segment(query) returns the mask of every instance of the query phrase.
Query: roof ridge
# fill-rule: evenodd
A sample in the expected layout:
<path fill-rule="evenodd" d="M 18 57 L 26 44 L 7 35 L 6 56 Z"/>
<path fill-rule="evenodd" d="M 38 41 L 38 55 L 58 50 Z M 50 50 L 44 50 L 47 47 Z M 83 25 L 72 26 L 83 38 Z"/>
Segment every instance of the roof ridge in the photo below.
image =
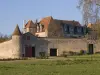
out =
<path fill-rule="evenodd" d="M 73 20 L 63 20 L 59 19 L 55 19 L 53 20 L 65 21 L 72 21 L 77 22 L 79 21 Z"/>

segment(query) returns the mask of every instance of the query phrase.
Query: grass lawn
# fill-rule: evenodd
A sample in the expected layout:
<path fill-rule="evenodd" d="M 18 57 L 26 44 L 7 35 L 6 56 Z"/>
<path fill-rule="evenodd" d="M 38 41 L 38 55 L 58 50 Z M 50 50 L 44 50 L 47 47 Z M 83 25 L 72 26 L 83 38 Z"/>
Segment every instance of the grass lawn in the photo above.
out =
<path fill-rule="evenodd" d="M 0 75 L 100 75 L 100 55 L 93 55 L 91 59 L 91 56 L 87 55 L 83 56 L 73 56 L 65 58 L 59 57 L 57 57 L 49 59 L 36 59 L 24 60 L 8 61 L 0 61 Z"/>

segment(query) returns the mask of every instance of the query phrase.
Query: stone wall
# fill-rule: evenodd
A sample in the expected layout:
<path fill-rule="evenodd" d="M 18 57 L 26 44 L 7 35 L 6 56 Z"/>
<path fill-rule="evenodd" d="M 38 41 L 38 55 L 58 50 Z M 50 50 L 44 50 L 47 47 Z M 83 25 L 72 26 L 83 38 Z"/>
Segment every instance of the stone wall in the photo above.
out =
<path fill-rule="evenodd" d="M 94 53 L 99 52 L 100 52 L 100 40 L 94 41 L 96 40 L 92 40 L 90 43 L 89 40 L 84 39 L 86 38 L 81 39 L 83 38 L 78 39 L 72 38 L 45 38 L 43 39 L 48 40 L 49 44 L 48 42 L 48 53 L 50 56 L 50 48 L 57 48 L 57 55 L 60 56 L 63 52 L 64 51 L 68 52 L 71 51 L 76 52 L 80 52 L 80 50 L 88 51 L 88 46 L 89 44 L 93 44 L 93 48 L 94 52 L 93 50 Z"/>
<path fill-rule="evenodd" d="M 61 38 L 46 38 L 44 39 L 49 41 L 48 48 L 48 52 L 50 55 L 50 48 L 57 48 L 57 55 L 60 56 L 63 52 L 64 51 L 69 52 L 67 51 L 80 52 L 78 51 L 83 50 L 87 51 L 87 42 L 82 39 L 73 39 L 67 38 L 69 39 Z"/>
<path fill-rule="evenodd" d="M 100 52 L 100 40 L 96 41 L 96 43 L 94 45 L 94 52 Z"/>
<path fill-rule="evenodd" d="M 57 48 L 57 56 L 59 56 L 64 52 L 62 51 L 70 52 L 68 51 L 79 52 L 80 50 L 84 50 L 87 51 L 88 49 L 88 45 L 89 43 L 83 38 L 84 39 L 80 38 L 79 39 L 71 38 L 38 38 L 29 33 L 25 33 L 22 37 L 23 41 L 22 39 L 22 44 L 19 42 L 21 42 L 20 40 L 20 36 L 13 36 L 13 39 L 2 43 L 0 43 L 0 59 L 6 58 L 4 59 L 11 58 L 18 58 L 23 54 L 25 54 L 25 46 L 27 45 L 31 46 L 35 46 L 35 56 L 37 57 L 39 56 L 39 52 L 46 52 L 47 55 L 50 55 L 50 48 Z M 97 41 L 94 45 L 94 52 L 100 52 L 100 46 L 99 48 L 100 44 L 100 41 Z M 30 36 L 30 40 L 27 40 L 27 36 Z"/>
<path fill-rule="evenodd" d="M 19 54 L 18 56 L 19 51 L 17 46 L 13 44 L 12 40 L 8 40 L 10 41 L 5 41 L 7 42 L 0 43 L 0 59 L 4 59 L 13 58 L 19 58 Z"/>

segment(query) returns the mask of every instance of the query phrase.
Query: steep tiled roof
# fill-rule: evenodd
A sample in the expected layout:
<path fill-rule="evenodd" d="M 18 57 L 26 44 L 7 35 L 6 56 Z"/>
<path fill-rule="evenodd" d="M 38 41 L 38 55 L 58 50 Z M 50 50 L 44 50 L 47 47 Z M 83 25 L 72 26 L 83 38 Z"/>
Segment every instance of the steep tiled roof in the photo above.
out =
<path fill-rule="evenodd" d="M 32 28 L 37 26 L 32 22 L 34 21 L 30 20 L 26 23 L 25 28 Z"/>
<path fill-rule="evenodd" d="M 53 19 L 52 16 L 48 16 L 50 17 L 46 17 L 41 20 L 40 23 L 44 25 L 46 29 L 47 29 L 50 23 L 52 22 L 53 25 L 57 24 L 55 25 L 67 24 L 77 26 L 81 26 L 81 24 L 77 21 L 71 20 L 73 21 L 63 20 Z"/>
<path fill-rule="evenodd" d="M 21 31 L 20 30 L 18 25 L 16 25 L 16 27 L 12 35 L 22 35 Z"/>
<path fill-rule="evenodd" d="M 43 18 L 40 22 L 43 26 L 44 24 L 44 28 L 48 30 L 48 35 L 49 37 L 58 36 L 63 36 L 63 32 L 62 27 L 61 25 L 66 24 L 76 26 L 81 26 L 81 24 L 77 21 L 71 20 L 73 21 L 63 20 L 54 19 L 50 16 L 48 17 Z"/>
<path fill-rule="evenodd" d="M 42 24 L 43 24 L 45 29 L 47 29 L 49 24 L 50 24 L 50 21 L 53 20 L 52 16 L 49 16 L 44 18 L 39 22 Z"/>
<path fill-rule="evenodd" d="M 61 23 L 60 24 L 64 23 L 62 24 L 67 24 L 77 26 L 81 26 L 81 24 L 77 21 L 71 20 L 73 21 L 66 20 L 62 20 L 54 19 L 55 23 L 57 24 Z"/>

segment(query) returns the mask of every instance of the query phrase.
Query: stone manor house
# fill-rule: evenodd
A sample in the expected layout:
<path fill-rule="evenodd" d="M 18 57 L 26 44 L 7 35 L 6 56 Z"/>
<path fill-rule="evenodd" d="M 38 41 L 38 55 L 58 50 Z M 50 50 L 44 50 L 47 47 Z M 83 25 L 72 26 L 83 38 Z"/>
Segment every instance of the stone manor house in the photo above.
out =
<path fill-rule="evenodd" d="M 94 53 L 98 51 L 99 51 L 99 45 L 100 43 L 91 42 L 84 38 L 86 33 L 86 26 L 80 26 L 82 25 L 78 22 L 73 20 L 72 21 L 64 20 L 52 19 L 54 18 L 50 16 L 48 17 L 43 18 L 38 22 L 34 22 L 31 20 L 30 20 L 24 24 L 24 27 L 22 31 L 19 29 L 18 24 L 16 27 L 12 35 L 12 39 L 9 40 L 5 42 L 1 43 L 0 44 L 0 59 L 3 58 L 7 59 L 8 58 L 12 58 L 29 57 L 39 57 L 39 53 L 41 52 L 45 52 L 47 56 L 60 56 L 64 51 L 69 52 L 67 51 L 79 52 L 81 50 L 88 51 L 88 49 L 90 53 Z"/>

